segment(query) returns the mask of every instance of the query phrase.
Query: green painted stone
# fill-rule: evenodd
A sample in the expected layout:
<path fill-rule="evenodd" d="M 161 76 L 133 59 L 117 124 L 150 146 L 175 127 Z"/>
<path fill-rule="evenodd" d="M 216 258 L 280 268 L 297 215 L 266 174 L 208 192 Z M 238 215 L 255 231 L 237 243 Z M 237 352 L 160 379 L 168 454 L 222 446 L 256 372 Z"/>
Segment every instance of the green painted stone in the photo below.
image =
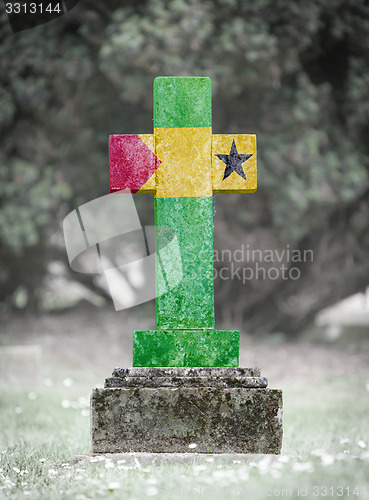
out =
<path fill-rule="evenodd" d="M 154 80 L 154 127 L 174 128 L 179 127 L 212 127 L 211 106 L 211 82 L 209 78 L 205 77 L 159 77 Z"/>
<path fill-rule="evenodd" d="M 158 274 L 156 278 L 156 330 L 215 328 L 214 314 L 213 227 L 213 197 L 175 197 L 173 198 L 155 198 L 155 225 L 158 227 L 162 226 L 174 229 L 176 234 L 181 252 L 183 278 L 180 284 L 167 293 L 160 295 L 163 286 L 162 279 Z M 156 253 L 164 266 L 170 267 L 174 255 L 162 253 L 161 249 L 166 247 L 168 231 L 158 229 L 156 233 Z"/>
<path fill-rule="evenodd" d="M 133 336 L 133 367 L 228 367 L 237 367 L 239 362 L 239 331 L 225 331 L 212 329 L 210 330 L 174 330 L 134 331 Z"/>

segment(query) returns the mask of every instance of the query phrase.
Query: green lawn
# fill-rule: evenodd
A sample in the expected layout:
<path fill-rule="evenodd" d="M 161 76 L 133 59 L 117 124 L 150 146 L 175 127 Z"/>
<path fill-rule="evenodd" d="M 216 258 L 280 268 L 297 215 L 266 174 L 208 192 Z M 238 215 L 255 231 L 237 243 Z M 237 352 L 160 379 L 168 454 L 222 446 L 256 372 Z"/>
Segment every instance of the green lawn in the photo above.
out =
<path fill-rule="evenodd" d="M 89 453 L 89 425 L 88 402 L 90 387 L 82 386 L 44 388 L 37 391 L 0 391 L 0 498 L 67 499 L 81 500 L 90 498 L 133 499 L 156 497 L 161 499 L 190 498 L 212 499 L 290 497 L 369 498 L 369 393 L 363 380 L 342 378 L 325 379 L 319 384 L 310 387 L 307 382 L 295 382 L 284 386 L 284 442 L 282 455 L 277 459 L 257 456 L 250 464 L 238 463 L 220 464 L 216 458 L 206 456 L 190 465 L 146 464 L 139 460 L 115 463 L 108 459 L 71 465 L 70 460 L 74 455 Z"/>

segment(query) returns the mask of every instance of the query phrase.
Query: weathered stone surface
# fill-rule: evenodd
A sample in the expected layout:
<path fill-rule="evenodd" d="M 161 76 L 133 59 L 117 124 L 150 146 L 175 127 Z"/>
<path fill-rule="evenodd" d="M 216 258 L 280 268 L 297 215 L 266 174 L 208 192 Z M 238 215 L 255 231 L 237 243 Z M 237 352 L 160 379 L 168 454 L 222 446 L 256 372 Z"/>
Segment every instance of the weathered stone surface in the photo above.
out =
<path fill-rule="evenodd" d="M 190 443 L 196 444 L 195 451 L 201 453 L 279 453 L 282 445 L 282 394 L 281 390 L 238 388 L 219 388 L 213 387 L 141 388 L 113 388 L 95 389 L 91 397 L 91 410 L 92 452 L 97 453 L 138 452 L 156 452 L 179 453 L 188 452 Z"/>
<path fill-rule="evenodd" d="M 238 367 L 134 367 L 122 368 L 118 367 L 113 370 L 112 377 L 123 377 L 127 376 L 142 377 L 162 377 L 166 376 L 179 377 L 188 377 L 192 376 L 197 377 L 239 377 L 243 376 L 248 377 L 261 377 L 261 372 L 260 368 Z"/>
<path fill-rule="evenodd" d="M 174 367 L 170 368 L 162 367 L 153 367 L 149 368 L 139 367 L 131 368 L 118 368 L 114 369 L 112 377 L 106 379 L 104 387 L 181 387 L 185 386 L 190 387 L 235 387 L 264 388 L 269 384 L 266 378 L 260 376 L 260 369 L 256 368 L 216 367 Z"/>
<path fill-rule="evenodd" d="M 268 384 L 266 377 L 229 377 L 225 378 L 213 377 L 133 377 L 126 376 L 128 377 L 110 377 L 105 380 L 105 387 L 175 387 L 191 386 L 192 387 L 235 387 L 258 388 L 266 388 Z"/>

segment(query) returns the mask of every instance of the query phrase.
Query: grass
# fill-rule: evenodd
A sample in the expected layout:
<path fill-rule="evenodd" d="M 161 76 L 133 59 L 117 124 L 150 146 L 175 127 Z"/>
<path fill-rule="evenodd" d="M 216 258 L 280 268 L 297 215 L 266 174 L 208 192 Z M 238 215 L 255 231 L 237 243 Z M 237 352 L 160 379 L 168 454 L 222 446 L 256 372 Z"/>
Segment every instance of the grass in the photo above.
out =
<path fill-rule="evenodd" d="M 284 385 L 284 443 L 281 458 L 257 457 L 248 464 L 233 462 L 232 457 L 229 464 L 221 464 L 216 460 L 206 456 L 190 465 L 146 464 L 139 461 L 114 463 L 107 458 L 97 462 L 89 459 L 74 466 L 69 460 L 75 455 L 90 453 L 88 405 L 90 386 L 46 387 L 37 391 L 4 390 L 0 391 L 0 498 L 22 499 L 26 497 L 33 499 L 137 499 L 154 497 L 162 499 L 190 498 L 213 499 L 286 497 L 291 498 L 369 498 L 368 472 L 369 468 L 369 394 L 364 380 L 342 378 L 326 379 L 318 384 L 297 381 Z"/>

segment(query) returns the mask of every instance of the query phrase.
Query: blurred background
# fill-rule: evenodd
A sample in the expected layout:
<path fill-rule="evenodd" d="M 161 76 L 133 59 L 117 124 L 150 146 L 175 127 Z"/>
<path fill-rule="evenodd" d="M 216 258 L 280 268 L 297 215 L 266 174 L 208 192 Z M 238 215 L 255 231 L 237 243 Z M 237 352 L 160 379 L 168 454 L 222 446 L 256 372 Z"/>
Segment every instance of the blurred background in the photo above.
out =
<path fill-rule="evenodd" d="M 267 335 L 275 341 L 293 339 L 307 332 L 315 339 L 366 338 L 369 332 L 369 300 L 366 291 L 369 281 L 369 7 L 364 0 L 311 0 L 304 2 L 261 0 L 250 2 L 238 0 L 107 0 L 103 2 L 81 0 L 71 12 L 49 23 L 13 35 L 4 10 L 0 17 L 0 134 L 0 345 L 40 343 L 31 335 L 45 334 L 44 344 L 52 352 L 57 334 L 62 337 L 69 360 L 79 356 L 72 340 L 82 331 L 88 340 L 86 358 L 94 359 L 92 340 L 99 338 L 108 345 L 116 333 L 128 364 L 132 330 L 141 326 L 154 327 L 154 301 L 117 313 L 109 296 L 94 275 L 73 273 L 68 265 L 61 226 L 65 215 L 82 204 L 108 193 L 108 135 L 119 133 L 152 133 L 152 80 L 159 75 L 202 75 L 212 77 L 214 133 L 256 133 L 258 141 L 258 191 L 254 194 L 215 194 L 215 269 L 241 269 L 229 279 L 215 280 L 216 328 L 238 328 L 245 336 Z M 153 224 L 153 195 L 137 195 L 135 199 L 143 226 Z M 256 274 L 257 265 L 264 268 L 265 274 Z M 242 279 L 242 270 L 247 268 L 247 279 Z M 284 264 L 289 279 L 280 270 Z M 279 271 L 267 274 L 271 266 Z"/>

